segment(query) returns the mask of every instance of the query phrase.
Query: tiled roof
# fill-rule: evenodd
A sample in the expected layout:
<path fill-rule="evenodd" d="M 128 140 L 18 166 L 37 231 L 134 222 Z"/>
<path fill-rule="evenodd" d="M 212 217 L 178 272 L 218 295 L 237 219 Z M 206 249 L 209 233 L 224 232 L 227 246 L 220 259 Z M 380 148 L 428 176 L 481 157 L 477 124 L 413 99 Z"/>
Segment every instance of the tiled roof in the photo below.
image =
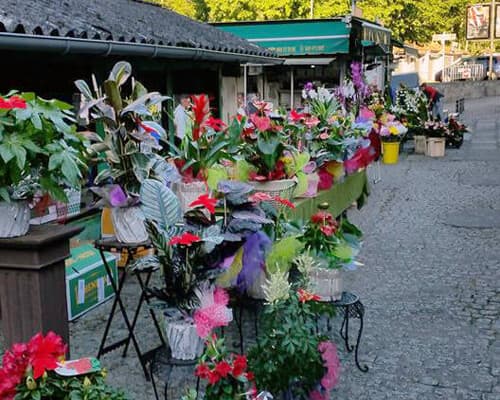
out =
<path fill-rule="evenodd" d="M 245 40 L 203 23 L 198 22 L 164 8 L 137 0 L 0 0 L 0 36 L 2 32 L 45 36 L 64 37 L 133 43 L 140 43 L 211 50 L 260 57 L 274 57 L 275 54 Z"/>

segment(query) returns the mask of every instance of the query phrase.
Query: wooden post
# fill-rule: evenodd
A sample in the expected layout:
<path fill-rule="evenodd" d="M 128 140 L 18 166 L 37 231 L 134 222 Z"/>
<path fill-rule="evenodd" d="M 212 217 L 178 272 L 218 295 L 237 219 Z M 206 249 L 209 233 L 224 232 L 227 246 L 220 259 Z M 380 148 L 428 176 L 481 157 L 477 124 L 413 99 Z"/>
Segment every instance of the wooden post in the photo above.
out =
<path fill-rule="evenodd" d="M 29 233 L 25 236 L 7 239 L 0 239 L 0 307 L 2 311 L 2 328 L 5 340 L 5 346 L 9 347 L 15 343 L 28 341 L 36 333 L 41 332 L 45 334 L 49 331 L 53 331 L 62 337 L 69 347 L 69 334 L 66 295 L 65 272 L 65 259 L 70 256 L 69 240 L 84 228 L 79 227 L 51 225 L 31 226 Z"/>

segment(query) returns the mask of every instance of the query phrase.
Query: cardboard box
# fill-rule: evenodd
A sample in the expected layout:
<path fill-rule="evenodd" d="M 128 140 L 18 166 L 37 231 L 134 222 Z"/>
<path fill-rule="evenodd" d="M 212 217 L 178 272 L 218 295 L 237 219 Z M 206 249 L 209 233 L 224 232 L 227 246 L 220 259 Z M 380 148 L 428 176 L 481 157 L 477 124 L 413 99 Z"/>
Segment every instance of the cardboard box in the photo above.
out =
<path fill-rule="evenodd" d="M 66 285 L 68 316 L 70 322 L 114 296 L 113 288 L 107 274 L 99 252 L 92 245 L 88 244 L 71 249 L 71 257 L 66 260 Z M 118 282 L 118 273 L 117 269 L 116 256 L 111 253 L 105 253 L 106 260 L 111 269 L 115 282 Z"/>

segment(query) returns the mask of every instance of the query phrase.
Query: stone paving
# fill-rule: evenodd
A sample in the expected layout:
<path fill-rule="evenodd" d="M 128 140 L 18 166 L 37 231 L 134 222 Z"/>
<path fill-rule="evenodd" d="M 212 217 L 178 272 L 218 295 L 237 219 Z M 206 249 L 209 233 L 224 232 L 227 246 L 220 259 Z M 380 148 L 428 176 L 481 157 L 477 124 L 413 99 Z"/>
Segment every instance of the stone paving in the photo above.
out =
<path fill-rule="evenodd" d="M 488 98 L 466 102 L 465 118 L 474 130 L 471 141 L 459 150 L 448 150 L 445 159 L 432 159 L 417 155 L 403 155 L 399 165 L 382 167 L 382 181 L 374 186 L 366 206 L 360 211 L 350 211 L 350 218 L 364 230 L 365 239 L 361 260 L 366 266 L 347 274 L 346 287 L 360 296 L 365 306 L 365 326 L 360 349 L 360 360 L 371 368 L 368 373 L 362 373 L 355 366 L 352 354 L 346 353 L 341 341 L 336 337 L 342 363 L 342 377 L 331 398 L 348 400 L 435 400 L 500 400 L 500 224 L 500 98 Z M 132 399 L 153 400 L 151 385 L 144 379 L 132 348 L 124 359 L 119 350 L 104 356 L 101 361 L 109 370 L 109 383 L 126 389 Z M 110 306 L 108 302 L 71 325 L 72 357 L 96 354 Z M 139 341 L 145 349 L 158 344 L 151 323 L 142 315 L 137 328 Z M 189 368 L 180 368 L 172 373 L 170 386 L 194 385 Z M 136 298 L 137 285 L 129 284 L 125 287 L 126 297 Z M 112 326 L 115 338 L 125 333 L 123 323 Z M 354 340 L 357 324 L 353 322 L 350 329 Z M 171 395 L 169 399 L 178 399 L 178 395 Z M 248 321 L 245 330 L 252 330 Z"/>

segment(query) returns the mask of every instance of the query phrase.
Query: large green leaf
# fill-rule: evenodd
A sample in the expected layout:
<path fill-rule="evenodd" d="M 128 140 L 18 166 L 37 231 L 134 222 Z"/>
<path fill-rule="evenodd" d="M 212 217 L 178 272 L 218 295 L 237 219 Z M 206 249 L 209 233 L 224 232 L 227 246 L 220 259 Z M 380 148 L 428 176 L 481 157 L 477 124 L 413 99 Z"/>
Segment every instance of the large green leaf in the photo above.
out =
<path fill-rule="evenodd" d="M 176 195 L 167 187 L 161 182 L 151 179 L 147 179 L 142 183 L 140 194 L 142 203 L 141 208 L 144 213 L 146 219 L 151 220 L 157 223 L 159 228 L 164 230 L 180 221 L 181 217 L 181 210 L 179 201 Z"/>
<path fill-rule="evenodd" d="M 267 155 L 271 155 L 275 153 L 280 143 L 280 142 L 279 138 L 274 136 L 269 139 L 265 139 L 263 135 L 259 135 L 258 138 L 257 143 L 259 150 L 263 153 Z"/>
<path fill-rule="evenodd" d="M 296 256 L 302 249 L 304 246 L 294 235 L 289 237 L 286 237 L 274 243 L 269 253 L 266 258 L 266 268 L 269 274 L 275 273 L 276 271 L 285 272 L 289 270 L 291 266 L 291 263 Z"/>
<path fill-rule="evenodd" d="M 0 155 L 5 163 L 8 163 L 15 155 L 7 144 L 1 144 L 0 147 Z"/>
<path fill-rule="evenodd" d="M 74 82 L 75 85 L 80 92 L 87 100 L 91 100 L 93 98 L 92 93 L 87 83 L 83 80 L 78 80 Z"/>

